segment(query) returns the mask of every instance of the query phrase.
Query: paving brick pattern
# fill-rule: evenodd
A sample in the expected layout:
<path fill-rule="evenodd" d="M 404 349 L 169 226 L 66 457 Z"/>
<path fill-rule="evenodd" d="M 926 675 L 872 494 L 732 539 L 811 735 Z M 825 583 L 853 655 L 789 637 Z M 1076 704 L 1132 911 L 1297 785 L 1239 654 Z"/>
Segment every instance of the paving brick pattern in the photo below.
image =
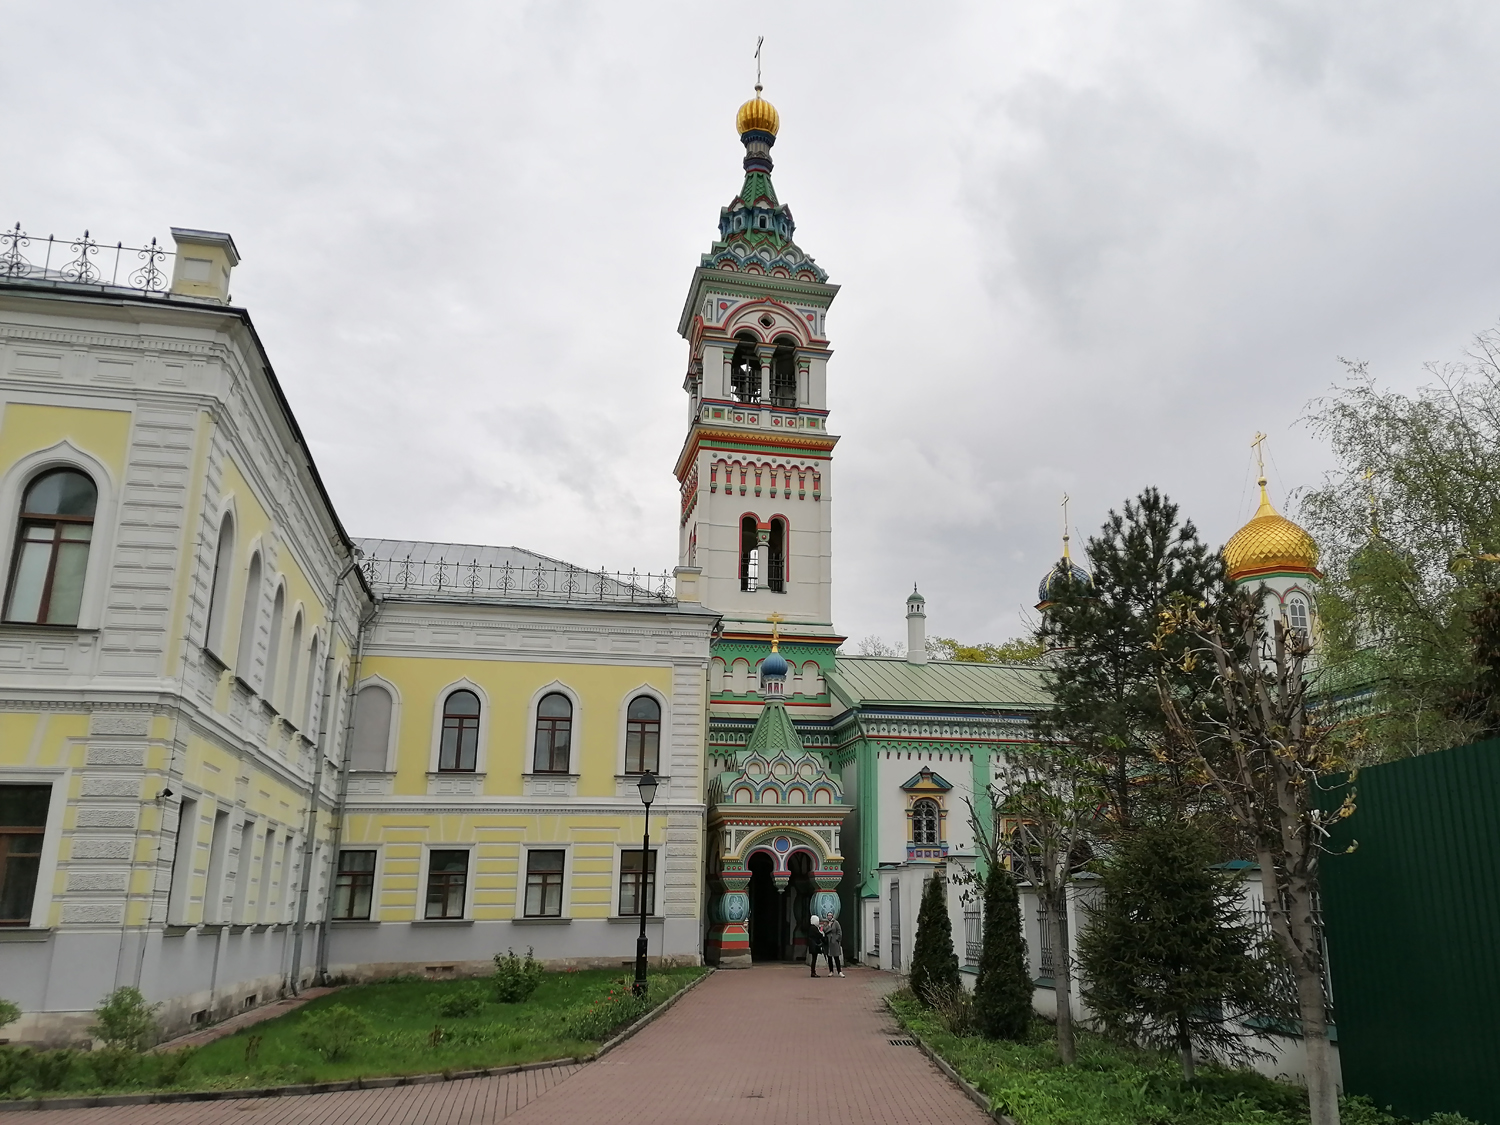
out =
<path fill-rule="evenodd" d="M 750 970 L 718 972 L 633 1038 L 593 1064 L 536 1070 L 496 1077 L 323 1095 L 54 1111 L 23 1120 L 41 1125 L 468 1125 L 512 1118 L 512 1125 L 646 1125 L 794 1125 L 931 1125 L 980 1125 L 990 1120 L 913 1047 L 890 1044 L 902 1036 L 881 1001 L 894 982 L 890 975 L 851 967 L 846 977 L 810 979 L 804 967 L 762 966 Z M 18 1125 L 24 1118 L 7 1116 L 3 1125 Z"/>
<path fill-rule="evenodd" d="M 719 972 L 632 1039 L 516 1114 L 512 1125 L 555 1125 L 605 1121 L 614 1125 L 737 1125 L 754 1122 L 758 1125 L 918 1125 L 976 1125 L 991 1120 L 944 1077 L 916 1047 L 891 1045 L 890 1039 L 903 1037 L 881 1000 L 894 981 L 890 975 L 851 967 L 844 978 L 810 979 L 805 967 L 762 966 L 748 970 Z"/>

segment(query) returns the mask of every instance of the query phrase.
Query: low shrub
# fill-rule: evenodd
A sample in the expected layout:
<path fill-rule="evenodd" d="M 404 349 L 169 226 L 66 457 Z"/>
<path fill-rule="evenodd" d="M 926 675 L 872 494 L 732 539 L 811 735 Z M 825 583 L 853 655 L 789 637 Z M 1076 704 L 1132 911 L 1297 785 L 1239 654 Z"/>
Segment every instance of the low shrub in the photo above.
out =
<path fill-rule="evenodd" d="M 534 959 L 532 948 L 528 948 L 524 962 L 510 948 L 505 955 L 496 954 L 494 958 L 495 971 L 491 979 L 496 1001 L 503 1003 L 518 1003 L 527 1001 L 541 983 L 543 972 L 542 964 Z"/>
<path fill-rule="evenodd" d="M 440 1015 L 451 1018 L 461 1018 L 476 1015 L 483 1009 L 486 999 L 484 991 L 478 986 L 471 985 L 440 994 L 436 997 L 435 1008 Z"/>
<path fill-rule="evenodd" d="M 115 1088 L 134 1084 L 139 1075 L 141 1057 L 135 1050 L 117 1047 L 108 1047 L 88 1053 L 88 1064 L 97 1085 L 104 1088 Z"/>
<path fill-rule="evenodd" d="M 178 1084 L 183 1071 L 197 1053 L 198 1048 L 190 1046 L 173 1051 L 164 1052 L 155 1056 L 156 1068 L 154 1083 L 160 1086 L 174 1086 Z"/>
<path fill-rule="evenodd" d="M 75 1049 L 58 1049 L 37 1052 L 29 1059 L 30 1081 L 34 1089 L 44 1092 L 55 1091 L 63 1087 L 71 1075 L 79 1054 Z"/>
<path fill-rule="evenodd" d="M 304 1045 L 327 1061 L 337 1061 L 348 1057 L 356 1044 L 370 1034 L 371 1026 L 367 1018 L 359 1012 L 342 1004 L 334 1004 L 303 1013 L 299 1026 L 299 1036 Z"/>
<path fill-rule="evenodd" d="M 138 989 L 124 985 L 108 994 L 94 1012 L 96 1023 L 88 1027 L 89 1034 L 102 1041 L 108 1049 L 119 1051 L 138 1051 L 148 1036 L 154 1035 L 156 1028 L 155 1014 L 160 1005 L 148 1005 Z"/>
<path fill-rule="evenodd" d="M 0 997 L 0 1029 L 18 1020 L 23 1012 L 16 1003 Z"/>
<path fill-rule="evenodd" d="M 566 1021 L 569 1032 L 578 1039 L 604 1041 L 645 1014 L 652 1006 L 649 996 L 635 997 L 629 982 L 621 981 L 613 985 L 605 997 L 570 1013 Z"/>
<path fill-rule="evenodd" d="M 24 1048 L 0 1046 L 0 1094 L 8 1093 L 16 1086 L 22 1084 L 28 1073 L 28 1051 Z"/>

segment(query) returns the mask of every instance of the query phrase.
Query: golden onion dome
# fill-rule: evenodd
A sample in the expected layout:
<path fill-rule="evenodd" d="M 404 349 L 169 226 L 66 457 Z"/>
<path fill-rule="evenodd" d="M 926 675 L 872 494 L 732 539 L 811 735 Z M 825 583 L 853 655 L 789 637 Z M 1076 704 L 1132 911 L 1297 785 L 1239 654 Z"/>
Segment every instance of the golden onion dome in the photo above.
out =
<path fill-rule="evenodd" d="M 1263 477 L 1259 482 L 1261 494 L 1259 507 L 1252 519 L 1231 538 L 1223 550 L 1230 580 L 1236 581 L 1279 572 L 1316 573 L 1318 553 L 1314 540 L 1303 528 L 1276 512 L 1267 495 L 1266 482 Z"/>
<path fill-rule="evenodd" d="M 741 135 L 751 131 L 761 131 L 776 136 L 779 129 L 779 114 L 773 105 L 760 96 L 762 87 L 757 84 L 755 96 L 740 107 L 737 114 L 737 130 Z"/>

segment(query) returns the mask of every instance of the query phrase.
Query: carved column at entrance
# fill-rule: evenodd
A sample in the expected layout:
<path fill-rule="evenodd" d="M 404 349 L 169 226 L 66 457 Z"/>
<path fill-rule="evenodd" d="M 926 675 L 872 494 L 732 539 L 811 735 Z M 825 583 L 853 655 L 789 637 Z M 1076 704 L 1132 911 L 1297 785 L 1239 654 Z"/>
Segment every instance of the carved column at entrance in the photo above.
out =
<path fill-rule="evenodd" d="M 752 962 L 747 924 L 750 908 L 747 891 L 752 873 L 743 869 L 727 869 L 720 872 L 718 879 L 720 890 L 714 905 L 714 921 L 707 939 L 706 960 L 721 968 L 749 967 Z"/>
<path fill-rule="evenodd" d="M 836 891 L 843 878 L 842 870 L 816 870 L 812 876 L 818 890 L 814 900 L 814 908 L 820 916 L 826 917 L 831 911 L 837 918 L 841 908 L 841 901 Z"/>

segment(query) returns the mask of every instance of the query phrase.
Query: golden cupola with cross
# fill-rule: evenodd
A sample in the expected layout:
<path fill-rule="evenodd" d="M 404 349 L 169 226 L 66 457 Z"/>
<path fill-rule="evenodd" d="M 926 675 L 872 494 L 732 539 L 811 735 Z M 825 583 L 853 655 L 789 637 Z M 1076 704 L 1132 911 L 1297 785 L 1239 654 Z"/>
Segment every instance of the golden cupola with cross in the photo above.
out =
<path fill-rule="evenodd" d="M 1295 576 L 1320 577 L 1317 546 L 1311 535 L 1296 523 L 1277 512 L 1269 499 L 1263 461 L 1260 451 L 1265 436 L 1257 435 L 1254 445 L 1260 470 L 1258 482 L 1260 501 L 1256 513 L 1225 545 L 1223 553 L 1230 579 L 1237 583 L 1279 576 Z"/>

